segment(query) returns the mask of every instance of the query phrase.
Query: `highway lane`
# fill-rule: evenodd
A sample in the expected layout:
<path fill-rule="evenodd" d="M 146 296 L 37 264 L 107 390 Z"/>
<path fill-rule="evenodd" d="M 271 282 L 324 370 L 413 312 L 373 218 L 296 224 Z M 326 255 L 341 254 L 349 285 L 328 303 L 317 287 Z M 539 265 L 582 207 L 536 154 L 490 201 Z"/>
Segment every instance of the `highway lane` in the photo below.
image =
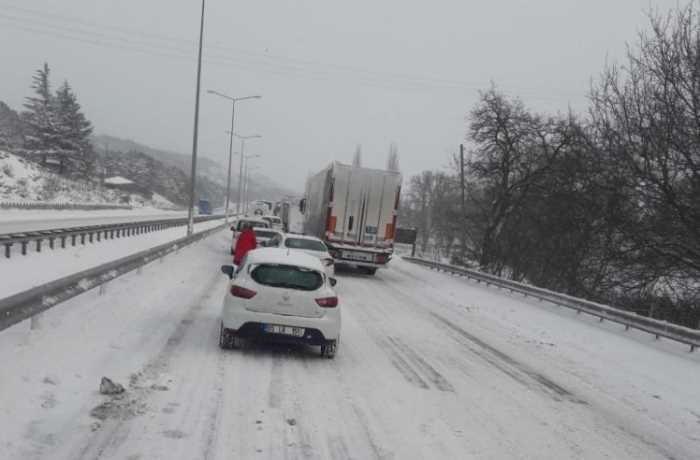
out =
<path fill-rule="evenodd" d="M 338 356 L 333 360 L 318 358 L 315 348 L 255 345 L 242 350 L 221 351 L 217 345 L 221 297 L 228 294 L 226 279 L 217 272 L 219 264 L 228 262 L 226 231 L 108 288 L 105 296 L 90 294 L 54 319 L 56 327 L 27 342 L 19 331 L 0 340 L 0 358 L 14 356 L 8 371 L 26 376 L 31 383 L 4 384 L 0 380 L 0 405 L 19 427 L 0 434 L 0 443 L 12 443 L 14 458 L 189 459 L 193 458 L 408 459 L 456 458 L 581 459 L 692 459 L 700 447 L 700 391 L 696 385 L 700 361 L 677 347 L 566 312 L 399 261 L 373 278 L 348 272 L 338 274 L 343 314 L 343 332 Z M 109 398 L 95 394 L 96 382 L 105 373 L 127 385 L 127 395 Z M 41 384 L 43 377 L 58 373 L 56 385 Z M 43 355 L 38 341 L 58 344 Z M 22 347 L 13 349 L 12 340 L 25 341 Z"/>

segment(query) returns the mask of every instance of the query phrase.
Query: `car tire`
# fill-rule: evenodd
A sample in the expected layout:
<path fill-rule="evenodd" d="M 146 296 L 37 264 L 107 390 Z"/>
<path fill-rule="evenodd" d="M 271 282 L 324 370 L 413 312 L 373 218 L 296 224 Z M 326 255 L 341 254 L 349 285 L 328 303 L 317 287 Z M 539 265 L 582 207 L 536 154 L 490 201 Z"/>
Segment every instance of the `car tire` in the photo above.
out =
<path fill-rule="evenodd" d="M 244 340 L 240 337 L 236 335 L 232 335 L 230 343 L 230 348 L 235 349 L 241 349 L 243 348 L 245 344 Z"/>
<path fill-rule="evenodd" d="M 338 344 L 338 340 L 328 340 L 325 344 L 321 345 L 321 356 L 329 359 L 333 359 L 337 352 Z"/>
<path fill-rule="evenodd" d="M 223 323 L 222 321 L 220 325 L 219 347 L 224 350 L 231 348 L 231 336 L 230 332 L 226 329 L 224 328 Z"/>
<path fill-rule="evenodd" d="M 365 271 L 366 274 L 371 275 L 375 275 L 377 271 L 377 268 L 375 267 L 365 267 L 364 271 Z"/>

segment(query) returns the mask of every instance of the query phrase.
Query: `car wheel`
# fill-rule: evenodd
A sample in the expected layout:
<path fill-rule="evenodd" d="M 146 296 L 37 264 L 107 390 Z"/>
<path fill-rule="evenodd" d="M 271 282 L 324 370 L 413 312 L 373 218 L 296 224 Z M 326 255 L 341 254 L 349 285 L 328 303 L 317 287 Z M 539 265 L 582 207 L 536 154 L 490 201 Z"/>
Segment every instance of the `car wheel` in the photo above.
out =
<path fill-rule="evenodd" d="M 376 274 L 377 268 L 375 267 L 365 267 L 365 272 L 369 275 L 374 275 Z"/>
<path fill-rule="evenodd" d="M 223 323 L 221 321 L 220 328 L 219 345 L 221 349 L 226 349 L 230 348 L 230 333 L 224 328 Z"/>
<path fill-rule="evenodd" d="M 321 345 L 321 356 L 329 359 L 333 359 L 336 354 L 338 346 L 338 340 L 328 340 L 325 344 Z"/>
<path fill-rule="evenodd" d="M 230 342 L 230 347 L 233 349 L 240 349 L 244 347 L 245 343 L 243 339 L 236 335 L 232 335 Z"/>

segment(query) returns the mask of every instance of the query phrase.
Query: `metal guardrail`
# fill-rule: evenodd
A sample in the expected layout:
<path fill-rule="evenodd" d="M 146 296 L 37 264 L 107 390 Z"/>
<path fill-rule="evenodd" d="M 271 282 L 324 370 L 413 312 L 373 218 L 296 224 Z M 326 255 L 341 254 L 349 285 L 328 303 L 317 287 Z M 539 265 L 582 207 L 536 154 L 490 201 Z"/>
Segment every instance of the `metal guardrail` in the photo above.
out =
<path fill-rule="evenodd" d="M 34 210 L 130 210 L 134 208 L 130 205 L 98 204 L 85 204 L 67 203 L 23 202 L 0 202 L 0 209 L 11 209 Z"/>
<path fill-rule="evenodd" d="M 51 308 L 60 303 L 110 281 L 126 273 L 162 258 L 166 255 L 222 229 L 226 224 L 222 224 L 213 228 L 122 258 L 42 285 L 0 300 L 0 331 Z"/>
<path fill-rule="evenodd" d="M 652 334 L 657 338 L 664 337 L 690 346 L 691 352 L 700 346 L 700 331 L 647 317 L 613 307 L 574 297 L 525 284 L 505 279 L 478 271 L 413 257 L 403 256 L 404 260 L 431 268 L 436 270 L 467 277 L 477 281 L 503 288 L 542 300 L 548 301 L 557 305 L 573 309 L 580 313 L 584 313 L 597 317 L 601 321 L 608 320 L 625 326 L 625 330 L 632 328 Z"/>
<path fill-rule="evenodd" d="M 61 248 L 65 248 L 67 244 L 74 246 L 98 241 L 125 237 L 187 225 L 187 218 L 171 218 L 136 222 L 98 225 L 41 230 L 19 233 L 0 234 L 0 245 L 4 246 L 4 258 L 11 258 L 12 246 L 19 245 L 21 254 L 27 256 L 27 248 L 30 243 L 34 243 L 36 252 L 41 252 L 43 242 L 48 242 L 49 249 L 55 249 L 57 240 Z M 195 216 L 196 223 L 219 219 L 223 219 L 224 215 Z"/>

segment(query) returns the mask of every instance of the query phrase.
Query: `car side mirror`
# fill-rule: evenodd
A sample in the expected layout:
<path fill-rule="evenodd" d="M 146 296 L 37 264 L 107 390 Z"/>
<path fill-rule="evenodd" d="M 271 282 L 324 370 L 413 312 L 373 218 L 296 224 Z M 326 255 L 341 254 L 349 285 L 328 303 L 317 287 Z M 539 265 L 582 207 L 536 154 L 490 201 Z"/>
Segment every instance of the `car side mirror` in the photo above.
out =
<path fill-rule="evenodd" d="M 236 230 L 235 226 L 231 226 L 230 229 L 232 231 L 236 231 Z"/>
<path fill-rule="evenodd" d="M 335 287 L 337 284 L 337 279 L 332 277 L 329 278 L 329 282 L 331 286 L 331 287 Z"/>
<path fill-rule="evenodd" d="M 233 279 L 234 270 L 234 266 L 230 265 L 222 265 L 221 268 L 222 273 L 223 273 L 229 276 L 230 279 Z"/>

